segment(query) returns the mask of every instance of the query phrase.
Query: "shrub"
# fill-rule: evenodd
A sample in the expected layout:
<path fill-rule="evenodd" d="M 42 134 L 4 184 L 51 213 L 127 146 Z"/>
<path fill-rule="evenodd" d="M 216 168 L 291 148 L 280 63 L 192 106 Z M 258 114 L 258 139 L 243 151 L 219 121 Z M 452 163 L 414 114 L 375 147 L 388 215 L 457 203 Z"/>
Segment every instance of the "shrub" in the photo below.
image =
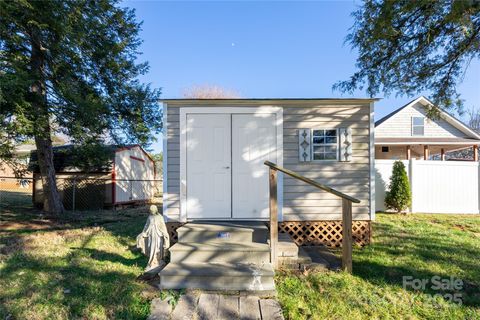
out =
<path fill-rule="evenodd" d="M 392 209 L 399 213 L 408 209 L 411 203 L 411 191 L 408 177 L 406 172 L 405 167 L 402 161 L 398 160 L 394 162 L 392 173 L 390 180 L 389 188 L 390 190 L 386 192 L 385 201 L 385 205 L 387 209 Z"/>

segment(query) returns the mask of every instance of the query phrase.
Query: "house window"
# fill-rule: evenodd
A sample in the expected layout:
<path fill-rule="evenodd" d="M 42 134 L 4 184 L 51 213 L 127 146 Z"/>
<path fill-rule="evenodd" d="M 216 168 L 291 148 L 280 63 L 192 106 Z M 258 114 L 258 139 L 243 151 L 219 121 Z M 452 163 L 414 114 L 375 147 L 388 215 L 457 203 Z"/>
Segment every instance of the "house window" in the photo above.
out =
<path fill-rule="evenodd" d="M 316 129 L 312 131 L 312 148 L 313 160 L 321 160 L 319 161 L 328 160 L 338 160 L 338 131 L 335 129 Z"/>
<path fill-rule="evenodd" d="M 412 117 L 412 135 L 416 135 L 423 136 L 424 134 L 424 117 Z"/>
<path fill-rule="evenodd" d="M 383 146 L 382 145 L 381 150 L 383 153 L 388 153 L 389 151 L 389 147 L 387 146 Z"/>

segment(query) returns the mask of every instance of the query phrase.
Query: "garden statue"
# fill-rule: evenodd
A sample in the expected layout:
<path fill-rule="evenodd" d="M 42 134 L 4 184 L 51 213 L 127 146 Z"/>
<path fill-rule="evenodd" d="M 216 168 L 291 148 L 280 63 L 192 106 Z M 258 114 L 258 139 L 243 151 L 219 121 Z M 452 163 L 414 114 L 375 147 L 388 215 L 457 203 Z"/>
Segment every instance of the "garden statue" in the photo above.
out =
<path fill-rule="evenodd" d="M 150 209 L 150 214 L 144 227 L 142 233 L 137 236 L 137 248 L 141 249 L 143 254 L 149 257 L 148 264 L 146 268 L 146 272 L 163 267 L 165 264 L 164 260 L 166 252 L 170 245 L 170 241 L 169 236 L 163 215 L 158 212 L 157 206 L 151 204 Z"/>

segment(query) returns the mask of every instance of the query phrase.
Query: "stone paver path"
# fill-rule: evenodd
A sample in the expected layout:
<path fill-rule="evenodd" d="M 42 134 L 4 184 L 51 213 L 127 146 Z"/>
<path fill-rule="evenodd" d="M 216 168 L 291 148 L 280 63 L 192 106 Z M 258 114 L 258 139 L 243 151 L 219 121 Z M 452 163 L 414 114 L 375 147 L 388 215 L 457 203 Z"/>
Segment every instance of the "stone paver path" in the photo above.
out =
<path fill-rule="evenodd" d="M 180 297 L 176 306 L 173 310 L 169 304 L 159 299 L 153 299 L 151 307 L 151 314 L 148 319 L 151 320 L 201 320 L 220 319 L 263 320 L 282 320 L 284 319 L 280 305 L 275 299 L 264 299 L 257 296 L 245 295 L 225 295 L 214 293 L 202 293 L 200 294 L 188 293 Z"/>

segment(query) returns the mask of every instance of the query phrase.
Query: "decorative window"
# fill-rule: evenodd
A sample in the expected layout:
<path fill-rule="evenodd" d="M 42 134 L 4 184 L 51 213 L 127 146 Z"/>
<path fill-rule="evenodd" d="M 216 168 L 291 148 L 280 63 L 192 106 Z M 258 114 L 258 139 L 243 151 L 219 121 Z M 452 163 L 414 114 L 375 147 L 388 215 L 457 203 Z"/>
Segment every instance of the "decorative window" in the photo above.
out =
<path fill-rule="evenodd" d="M 389 147 L 387 146 L 383 146 L 382 145 L 381 150 L 383 153 L 388 153 L 389 151 Z"/>
<path fill-rule="evenodd" d="M 424 134 L 424 117 L 412 117 L 412 135 L 423 136 Z"/>
<path fill-rule="evenodd" d="M 313 129 L 312 132 L 312 160 L 321 160 L 319 161 L 328 160 L 338 160 L 338 129 Z"/>

